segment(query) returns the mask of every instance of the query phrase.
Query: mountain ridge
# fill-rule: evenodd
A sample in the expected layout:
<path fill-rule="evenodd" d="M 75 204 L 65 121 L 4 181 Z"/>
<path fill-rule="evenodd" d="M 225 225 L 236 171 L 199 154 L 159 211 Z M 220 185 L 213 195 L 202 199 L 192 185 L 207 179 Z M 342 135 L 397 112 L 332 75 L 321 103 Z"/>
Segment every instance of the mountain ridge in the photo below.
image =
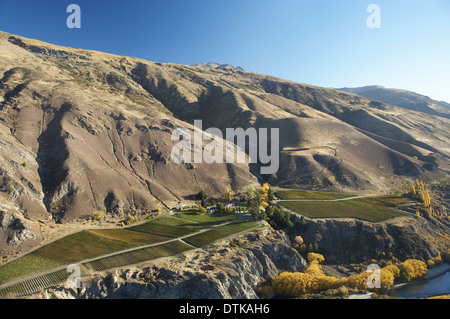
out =
<path fill-rule="evenodd" d="M 191 65 L 195 67 L 208 68 L 212 68 L 225 69 L 237 71 L 245 71 L 242 67 L 236 66 L 229 64 L 222 64 L 214 62 L 201 62 L 193 65 Z"/>
<path fill-rule="evenodd" d="M 338 90 L 359 95 L 362 96 L 375 99 L 388 104 L 399 106 L 404 108 L 421 112 L 432 115 L 442 116 L 440 117 L 450 118 L 450 103 L 434 100 L 427 96 L 410 91 L 402 89 L 387 88 L 379 85 L 372 85 L 370 86 L 352 88 L 339 88 Z"/>
<path fill-rule="evenodd" d="M 448 178 L 450 156 L 448 119 L 402 108 L 345 92 L 285 80 L 268 75 L 220 68 L 208 68 L 153 62 L 95 51 L 67 48 L 0 32 L 0 137 L 1 147 L 0 192 L 2 200 L 17 204 L 26 216 L 35 220 L 52 218 L 59 222 L 86 218 L 99 209 L 115 215 L 152 210 L 192 200 L 199 190 L 206 189 L 212 197 L 220 198 L 226 186 L 236 192 L 264 181 L 276 186 L 370 193 L 390 192 L 417 178 L 431 181 Z M 176 141 L 171 139 L 172 132 L 180 126 L 192 132 L 195 119 L 203 121 L 203 130 L 216 127 L 223 132 L 228 128 L 278 128 L 280 132 L 280 169 L 274 174 L 261 176 L 258 172 L 261 164 L 213 163 L 173 163 L 170 154 Z"/>

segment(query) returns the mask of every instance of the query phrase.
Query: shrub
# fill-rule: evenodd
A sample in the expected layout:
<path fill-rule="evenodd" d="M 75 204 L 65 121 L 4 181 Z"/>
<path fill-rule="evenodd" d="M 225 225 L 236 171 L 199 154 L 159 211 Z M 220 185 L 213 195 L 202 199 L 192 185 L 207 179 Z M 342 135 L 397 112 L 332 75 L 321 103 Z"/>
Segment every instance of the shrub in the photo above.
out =
<path fill-rule="evenodd" d="M 315 263 L 319 264 L 323 262 L 325 259 L 323 255 L 316 253 L 308 253 L 307 258 L 307 259 L 310 264 Z"/>
<path fill-rule="evenodd" d="M 106 215 L 106 213 L 105 212 L 100 210 L 96 210 L 92 215 L 93 220 L 99 221 L 104 219 Z"/>

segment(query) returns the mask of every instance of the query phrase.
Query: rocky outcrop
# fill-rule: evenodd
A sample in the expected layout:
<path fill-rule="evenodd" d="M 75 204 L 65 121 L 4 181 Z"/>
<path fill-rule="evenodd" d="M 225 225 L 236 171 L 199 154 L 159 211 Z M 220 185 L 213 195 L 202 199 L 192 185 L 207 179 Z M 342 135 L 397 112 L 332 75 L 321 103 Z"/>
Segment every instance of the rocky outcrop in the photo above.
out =
<path fill-rule="evenodd" d="M 317 243 L 319 250 L 324 256 L 327 262 L 337 264 L 359 263 L 365 260 L 392 258 L 403 260 L 410 258 L 415 258 L 427 260 L 437 255 L 445 243 L 438 244 L 437 238 L 445 238 L 445 234 L 449 235 L 448 228 L 438 222 L 424 218 L 402 218 L 388 222 L 376 224 L 350 219 L 336 220 L 338 219 L 308 220 L 302 221 L 299 217 L 294 216 L 297 232 L 304 240 L 307 245 Z"/>
<path fill-rule="evenodd" d="M 26 242 L 30 240 L 36 240 L 38 237 L 32 227 L 24 218 L 4 211 L 0 211 L 0 236 L 1 242 L 6 243 L 7 246 L 17 247 Z"/>
<path fill-rule="evenodd" d="M 258 298 L 258 288 L 266 279 L 274 277 L 282 271 L 303 271 L 306 266 L 306 262 L 291 246 L 289 239 L 285 233 L 266 228 L 258 233 L 254 232 L 231 239 L 219 242 L 202 250 L 191 251 L 175 258 L 160 260 L 144 267 L 118 270 L 102 276 L 99 275 L 82 280 L 82 288 L 79 293 L 75 290 L 62 287 L 51 289 L 34 297 L 41 298 L 134 298 L 142 298 L 151 299 L 155 298 L 174 299 L 185 298 L 190 299 L 203 298 Z M 205 270 L 205 266 L 209 266 L 209 270 Z"/>

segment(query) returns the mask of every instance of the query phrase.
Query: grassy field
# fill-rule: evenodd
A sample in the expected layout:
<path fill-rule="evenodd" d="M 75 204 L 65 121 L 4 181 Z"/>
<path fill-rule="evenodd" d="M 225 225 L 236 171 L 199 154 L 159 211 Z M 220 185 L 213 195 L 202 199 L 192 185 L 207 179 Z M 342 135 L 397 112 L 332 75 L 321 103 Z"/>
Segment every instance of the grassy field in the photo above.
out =
<path fill-rule="evenodd" d="M 281 199 L 287 200 L 292 199 L 321 199 L 323 200 L 338 199 L 356 196 L 355 194 L 345 193 L 325 192 L 305 190 L 290 189 L 288 190 L 282 190 L 276 191 L 275 195 Z"/>
<path fill-rule="evenodd" d="M 204 228 L 207 227 L 201 223 L 190 220 L 182 219 L 174 217 L 161 217 L 150 222 L 128 228 L 129 230 L 146 233 L 169 237 L 173 238 L 191 233 Z"/>
<path fill-rule="evenodd" d="M 176 214 L 177 217 L 188 219 L 197 222 L 215 224 L 225 222 L 232 219 L 236 218 L 236 214 L 231 213 L 227 213 L 203 214 L 198 214 L 197 211 L 191 210 L 192 211 L 187 211 L 181 212 Z"/>
<path fill-rule="evenodd" d="M 385 196 L 383 197 L 374 197 L 355 199 L 344 201 L 326 202 L 328 201 L 292 201 L 280 202 L 280 204 L 309 218 L 354 218 L 371 222 L 381 222 L 396 217 L 405 216 L 404 213 L 397 211 L 392 208 L 405 203 L 408 199 L 392 196 Z"/>
<path fill-rule="evenodd" d="M 133 247 L 135 245 L 121 241 L 97 235 L 89 231 L 82 231 L 66 237 L 65 237 L 40 248 L 33 253 L 33 254 L 47 259 L 54 260 L 62 264 L 68 264 L 94 257 L 111 253 Z"/>
<path fill-rule="evenodd" d="M 5 265 L 0 268 L 0 285 L 26 275 L 43 271 L 57 267 L 61 265 L 61 263 L 54 260 L 48 259 L 37 255 L 32 253 L 25 256 L 21 258 L 15 260 Z"/>
<path fill-rule="evenodd" d="M 146 233 L 131 230 L 127 229 L 99 229 L 97 230 L 89 230 L 91 233 L 114 240 L 117 240 L 129 244 L 139 246 L 146 245 L 167 240 L 167 237 Z"/>
<path fill-rule="evenodd" d="M 257 226 L 260 224 L 254 221 L 243 220 L 243 221 L 234 222 L 202 233 L 185 238 L 184 240 L 189 243 L 197 247 L 201 247 L 205 245 L 209 244 L 217 240 L 240 232 Z"/>

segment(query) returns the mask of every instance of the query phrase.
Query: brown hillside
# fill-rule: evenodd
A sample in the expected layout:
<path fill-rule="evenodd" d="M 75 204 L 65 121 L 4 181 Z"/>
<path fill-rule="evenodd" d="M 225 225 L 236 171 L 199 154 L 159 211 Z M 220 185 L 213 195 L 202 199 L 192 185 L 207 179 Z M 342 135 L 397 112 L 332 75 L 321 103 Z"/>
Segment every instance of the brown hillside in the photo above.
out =
<path fill-rule="evenodd" d="M 89 215 L 97 209 L 118 213 L 130 209 L 147 210 L 183 201 L 203 188 L 213 195 L 221 195 L 226 186 L 236 190 L 257 182 L 257 178 L 267 179 L 274 185 L 374 192 L 383 192 L 404 184 L 406 180 L 418 178 L 428 181 L 445 177 L 449 170 L 449 119 L 404 109 L 352 94 L 283 80 L 265 75 L 230 69 L 210 68 L 156 63 L 98 52 L 61 47 L 0 32 L 0 88 L 1 196 L 16 203 L 32 218 L 54 216 L 71 219 Z M 191 130 L 194 119 L 203 119 L 203 129 L 215 126 L 224 132 L 226 128 L 280 128 L 280 167 L 277 173 L 270 176 L 258 176 L 258 167 L 241 164 L 176 164 L 171 161 L 170 153 L 175 142 L 170 139 L 175 127 L 185 127 Z"/>

